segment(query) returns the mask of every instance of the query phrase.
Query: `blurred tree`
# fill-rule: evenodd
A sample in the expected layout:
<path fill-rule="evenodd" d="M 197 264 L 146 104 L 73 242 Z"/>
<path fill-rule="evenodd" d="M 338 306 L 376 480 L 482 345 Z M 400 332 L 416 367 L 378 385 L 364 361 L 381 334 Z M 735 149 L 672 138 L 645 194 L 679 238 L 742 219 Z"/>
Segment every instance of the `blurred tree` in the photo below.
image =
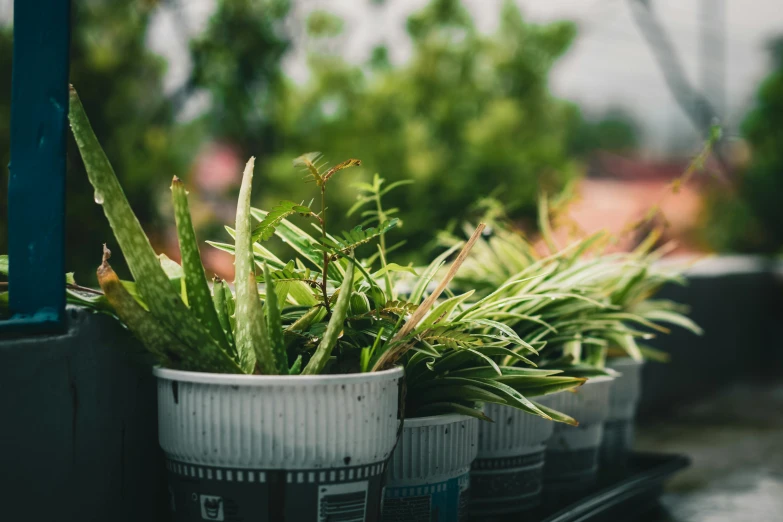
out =
<path fill-rule="evenodd" d="M 289 40 L 284 35 L 282 23 L 290 8 L 289 0 L 220 0 L 205 32 L 192 40 L 190 46 L 193 68 L 187 88 L 207 90 L 211 97 L 211 108 L 203 118 L 214 138 L 237 146 L 246 157 L 253 154 L 263 157 L 280 150 L 280 134 L 277 130 L 278 122 L 286 117 L 281 111 L 286 94 L 280 63 L 283 55 L 289 47 Z"/>
<path fill-rule="evenodd" d="M 170 103 L 164 94 L 161 80 L 166 67 L 162 60 L 149 52 L 145 44 L 147 29 L 155 2 L 115 2 L 107 0 L 73 2 L 73 23 L 70 81 L 78 90 L 96 133 L 120 177 L 127 195 L 136 213 L 154 239 L 157 197 L 175 174 L 181 175 L 186 162 L 175 146 L 177 142 L 172 135 L 173 116 Z M 93 193 L 74 143 L 71 138 L 68 153 L 66 239 L 66 267 L 75 271 L 80 282 L 91 283 L 95 282 L 95 269 L 100 263 L 102 243 L 107 242 L 111 248 L 114 240 L 101 208 L 93 202 Z M 3 167 L 0 171 L 0 184 L 7 187 L 9 139 L 10 81 L 0 84 L 0 154 Z M 0 35 L 0 69 L 4 78 L 11 78 L 12 29 L 7 28 Z M 0 221 L 7 223 L 6 198 L 0 198 Z M 0 234 L 0 251 L 7 251 L 6 231 L 4 226 Z M 113 248 L 119 267 L 121 254 L 118 248 Z"/>
<path fill-rule="evenodd" d="M 569 152 L 579 157 L 585 157 L 591 152 L 599 150 L 620 153 L 627 153 L 638 149 L 640 140 L 641 130 L 633 116 L 621 108 L 611 108 L 598 118 L 585 119 L 578 107 L 574 106 L 571 127 L 572 131 L 569 137 Z"/>
<path fill-rule="evenodd" d="M 550 68 L 569 46 L 576 32 L 570 23 L 527 24 L 512 2 L 506 2 L 500 16 L 501 24 L 496 34 L 487 37 L 479 33 L 459 0 L 434 0 L 408 19 L 407 29 L 414 47 L 410 62 L 399 68 L 390 66 L 385 48 L 376 48 L 367 67 L 351 66 L 318 42 L 319 35 L 310 34 L 313 41 L 310 50 L 311 82 L 299 92 L 288 96 L 280 129 L 285 137 L 286 150 L 264 164 L 265 178 L 271 189 L 264 191 L 266 205 L 284 194 L 277 191 L 291 186 L 290 157 L 306 150 L 321 150 L 333 163 L 353 156 L 362 159 L 365 174 L 379 172 L 386 180 L 413 179 L 416 184 L 389 194 L 389 205 L 403 209 L 409 251 L 414 253 L 431 238 L 433 232 L 453 219 L 463 217 L 467 208 L 481 196 L 494 192 L 510 207 L 513 218 L 532 217 L 539 187 L 555 192 L 576 173 L 574 165 L 567 155 L 569 132 L 569 105 L 551 98 L 547 82 Z M 331 199 L 332 217 L 341 214 L 351 203 L 353 191 L 345 191 L 344 199 Z M 344 187 L 353 182 L 358 174 L 347 173 L 334 179 Z"/>
<path fill-rule="evenodd" d="M 735 192 L 717 191 L 710 196 L 710 210 L 704 227 L 707 238 L 715 249 L 745 252 L 780 253 L 783 246 L 783 206 L 779 200 L 783 191 L 783 36 L 770 44 L 773 72 L 763 81 L 758 89 L 754 106 L 746 116 L 741 131 L 751 150 L 751 161 L 747 168 L 738 174 Z"/>

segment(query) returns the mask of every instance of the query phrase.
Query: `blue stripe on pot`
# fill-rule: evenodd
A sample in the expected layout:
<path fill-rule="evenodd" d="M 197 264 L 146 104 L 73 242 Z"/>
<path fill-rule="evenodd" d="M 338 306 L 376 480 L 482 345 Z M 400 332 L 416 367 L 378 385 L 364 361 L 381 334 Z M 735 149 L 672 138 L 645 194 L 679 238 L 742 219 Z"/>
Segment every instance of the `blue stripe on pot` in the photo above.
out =
<path fill-rule="evenodd" d="M 479 420 L 461 415 L 443 415 L 428 417 L 406 419 L 400 441 L 389 463 L 383 509 L 383 522 L 454 522 L 467 520 L 470 479 L 470 467 L 477 454 Z"/>
<path fill-rule="evenodd" d="M 487 405 L 484 412 L 495 422 L 479 424 L 479 451 L 471 471 L 471 515 L 479 519 L 484 516 L 518 512 L 536 507 L 540 502 L 543 480 L 545 442 L 552 434 L 553 422 L 538 417 L 507 406 Z"/>
<path fill-rule="evenodd" d="M 638 404 L 641 394 L 641 375 L 644 362 L 634 360 L 630 358 L 611 358 L 606 365 L 619 372 L 619 376 L 614 379 L 610 390 L 608 419 L 604 424 L 604 435 L 601 448 L 601 466 L 609 473 L 622 473 L 625 469 L 627 456 L 633 445 L 634 429 L 634 423 Z"/>
<path fill-rule="evenodd" d="M 546 503 L 559 502 L 591 488 L 596 481 L 598 470 L 598 454 L 603 435 L 603 424 L 609 415 L 609 392 L 612 381 L 611 377 L 590 378 L 585 384 L 576 390 L 553 395 L 549 406 L 574 418 L 579 422 L 579 426 L 570 426 L 559 422 L 554 425 L 552 437 L 548 440 L 544 473 L 544 499 Z"/>
<path fill-rule="evenodd" d="M 396 442 L 398 427 L 398 398 L 404 372 L 399 368 L 388 371 L 363 374 L 316 376 L 257 376 L 209 374 L 158 369 L 159 439 L 167 458 L 170 504 L 176 522 L 210 520 L 338 520 L 353 522 L 380 520 L 384 470 Z"/>

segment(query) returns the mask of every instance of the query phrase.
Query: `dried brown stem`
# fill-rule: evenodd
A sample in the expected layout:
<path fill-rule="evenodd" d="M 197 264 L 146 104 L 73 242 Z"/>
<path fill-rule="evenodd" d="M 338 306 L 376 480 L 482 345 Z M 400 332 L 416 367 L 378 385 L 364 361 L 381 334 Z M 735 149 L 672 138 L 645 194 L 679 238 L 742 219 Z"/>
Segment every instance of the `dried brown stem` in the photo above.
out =
<path fill-rule="evenodd" d="M 484 223 L 480 223 L 470 238 L 457 256 L 446 275 L 428 298 L 418 306 L 409 319 L 391 340 L 390 344 L 396 343 L 411 333 L 425 316 L 457 273 L 461 265 L 467 257 L 486 226 Z M 392 367 L 411 346 L 407 343 L 397 347 L 393 347 L 382 355 L 371 370 L 378 371 Z"/>

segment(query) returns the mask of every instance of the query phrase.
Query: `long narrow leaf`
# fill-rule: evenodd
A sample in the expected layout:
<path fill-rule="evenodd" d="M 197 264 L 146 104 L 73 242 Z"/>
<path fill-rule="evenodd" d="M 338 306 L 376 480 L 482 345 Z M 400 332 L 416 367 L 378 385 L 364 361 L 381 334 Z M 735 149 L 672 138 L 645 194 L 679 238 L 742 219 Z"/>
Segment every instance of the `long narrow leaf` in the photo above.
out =
<path fill-rule="evenodd" d="M 178 178 L 174 177 L 171 186 L 173 207 L 175 214 L 176 227 L 182 260 L 188 306 L 196 315 L 199 320 L 208 330 L 212 338 L 216 340 L 221 347 L 228 352 L 232 351 L 217 315 L 205 274 L 190 213 L 186 189 Z"/>
<path fill-rule="evenodd" d="M 205 353 L 214 351 L 219 352 L 218 359 L 231 358 L 212 338 L 207 330 L 186 306 L 179 295 L 171 286 L 140 224 L 126 198 L 110 164 L 93 131 L 75 90 L 71 87 L 69 99 L 69 116 L 72 130 L 92 185 L 96 192 L 96 199 L 103 202 L 103 210 L 125 255 L 129 267 L 135 279 L 140 293 L 150 312 L 186 346 L 192 350 Z M 229 371 L 225 364 L 213 371 Z"/>
<path fill-rule="evenodd" d="M 340 288 L 340 292 L 336 303 L 332 309 L 332 316 L 327 324 L 327 328 L 319 345 L 312 357 L 302 372 L 303 375 L 319 374 L 323 371 L 342 330 L 349 310 L 350 297 L 353 289 L 353 280 L 354 264 L 352 260 L 348 264 L 343 282 Z"/>

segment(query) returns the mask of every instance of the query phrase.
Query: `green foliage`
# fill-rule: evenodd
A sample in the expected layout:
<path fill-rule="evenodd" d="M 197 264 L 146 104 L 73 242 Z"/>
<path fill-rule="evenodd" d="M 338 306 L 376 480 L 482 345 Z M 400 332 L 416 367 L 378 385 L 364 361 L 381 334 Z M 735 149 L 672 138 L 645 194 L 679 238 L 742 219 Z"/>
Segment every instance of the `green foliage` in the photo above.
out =
<path fill-rule="evenodd" d="M 249 33 L 246 22 L 238 20 L 223 0 L 204 38 L 193 46 L 197 83 L 211 92 L 217 104 L 206 117 L 215 136 L 236 143 L 247 156 L 260 147 L 265 153 L 258 166 L 267 183 L 260 201 L 266 209 L 284 197 L 297 201 L 307 198 L 305 190 L 296 186 L 284 167 L 296 151 L 311 149 L 317 144 L 331 158 L 349 157 L 356 150 L 362 151 L 362 168 L 339 181 L 330 201 L 331 221 L 339 230 L 352 227 L 343 215 L 352 204 L 347 187 L 358 178 L 367 180 L 372 173 L 382 171 L 389 181 L 416 180 L 415 185 L 388 194 L 387 203 L 407 216 L 406 243 L 397 254 L 423 260 L 422 248 L 431 238 L 431 229 L 443 228 L 481 195 L 501 194 L 516 218 L 534 216 L 537 184 L 554 193 L 576 174 L 575 164 L 568 158 L 572 108 L 550 96 L 546 78 L 555 60 L 567 50 L 576 32 L 570 23 L 528 24 L 510 1 L 505 4 L 498 33 L 487 36 L 478 31 L 459 0 L 434 0 L 408 20 L 408 31 L 413 43 L 413 56 L 404 66 L 392 67 L 382 57 L 383 49 L 376 50 L 374 66 L 353 66 L 323 50 L 335 46 L 313 45 L 310 56 L 311 81 L 303 88 L 284 84 L 277 74 L 268 73 L 265 58 L 281 47 L 275 39 L 259 66 L 249 42 L 263 38 Z M 263 35 L 278 19 L 263 19 L 263 13 L 237 1 L 243 18 L 254 21 Z M 319 28 L 332 27 L 333 19 L 316 14 L 309 22 Z M 312 37 L 321 43 L 335 31 L 318 29 Z M 241 65 L 248 61 L 254 71 L 245 71 Z M 206 76 L 201 71 L 226 71 Z M 255 42 L 257 52 L 263 49 L 260 41 Z"/>
<path fill-rule="evenodd" d="M 311 213 L 309 207 L 288 201 L 283 201 L 272 209 L 253 231 L 252 238 L 252 242 L 269 240 L 274 234 L 275 228 L 281 220 L 293 214 L 297 214 L 306 215 Z"/>
<path fill-rule="evenodd" d="M 583 157 L 594 151 L 606 151 L 620 153 L 626 153 L 636 150 L 639 146 L 641 131 L 637 123 L 631 115 L 621 108 L 611 108 L 597 118 L 585 119 L 575 106 L 572 111 L 572 120 L 570 125 L 571 133 L 569 140 L 569 152 L 578 157 Z"/>
<path fill-rule="evenodd" d="M 191 128 L 174 127 L 174 114 L 177 101 L 167 96 L 162 81 L 166 66 L 164 61 L 147 48 L 147 37 L 156 2 L 116 2 L 112 0 L 94 0 L 86 2 L 73 2 L 69 81 L 79 85 L 96 132 L 101 138 L 108 155 L 122 172 L 128 173 L 123 188 L 139 219 L 145 226 L 158 225 L 155 194 L 159 194 L 174 175 L 183 176 L 190 159 L 184 155 L 180 144 L 192 143 Z M 66 265 L 75 271 L 79 280 L 93 285 L 95 281 L 95 258 L 100 255 L 100 243 L 105 242 L 116 251 L 115 262 L 122 259 L 99 207 L 84 195 L 93 193 L 73 141 L 68 144 L 66 208 Z M 2 27 L 0 31 L 0 77 L 5 78 L 0 88 L 0 185 L 7 186 L 9 139 L 12 38 L 12 27 Z M 0 222 L 6 223 L 7 202 L 4 195 L 0 200 Z M 0 251 L 7 249 L 6 232 L 4 225 L 0 230 Z"/>
<path fill-rule="evenodd" d="M 520 233 L 513 230 L 497 204 L 489 204 L 490 213 L 487 217 L 493 234 L 478 241 L 454 284 L 456 290 L 477 289 L 480 298 L 464 310 L 461 317 L 475 320 L 485 316 L 504 323 L 536 350 L 530 358 L 543 368 L 564 369 L 569 375 L 585 377 L 610 373 L 602 367 L 611 350 L 640 360 L 645 354 L 635 340 L 651 338 L 652 331 L 667 333 L 666 324 L 678 326 L 699 334 L 702 330 L 685 316 L 682 307 L 670 302 L 650 299 L 665 283 L 682 283 L 680 275 L 655 266 L 659 254 L 646 250 L 655 241 L 647 241 L 634 253 L 605 255 L 601 253 L 603 234 L 599 233 L 560 249 L 550 240 L 551 255 L 540 256 Z M 439 242 L 450 247 L 460 239 L 443 232 Z M 544 198 L 541 205 L 542 230 L 548 229 L 548 214 Z M 505 358 L 503 364 L 512 363 L 511 359 Z"/>
<path fill-rule="evenodd" d="M 193 70 L 187 86 L 191 89 L 204 89 L 211 95 L 212 107 L 203 120 L 215 138 L 238 146 L 246 158 L 259 149 L 266 153 L 279 150 L 279 119 L 285 118 L 283 104 L 287 95 L 279 63 L 290 46 L 281 26 L 290 8 L 289 0 L 218 0 L 216 11 L 210 18 L 207 28 L 201 35 L 190 42 L 190 47 Z"/>
<path fill-rule="evenodd" d="M 704 232 L 709 242 L 718 250 L 745 252 L 780 253 L 783 246 L 783 208 L 780 204 L 780 195 L 783 191 L 783 123 L 780 117 L 783 106 L 783 37 L 778 37 L 770 46 L 772 56 L 773 70 L 758 88 L 754 106 L 745 117 L 741 129 L 751 153 L 750 163 L 736 178 L 736 191 L 715 190 L 710 198 L 709 211 L 704 223 Z"/>

